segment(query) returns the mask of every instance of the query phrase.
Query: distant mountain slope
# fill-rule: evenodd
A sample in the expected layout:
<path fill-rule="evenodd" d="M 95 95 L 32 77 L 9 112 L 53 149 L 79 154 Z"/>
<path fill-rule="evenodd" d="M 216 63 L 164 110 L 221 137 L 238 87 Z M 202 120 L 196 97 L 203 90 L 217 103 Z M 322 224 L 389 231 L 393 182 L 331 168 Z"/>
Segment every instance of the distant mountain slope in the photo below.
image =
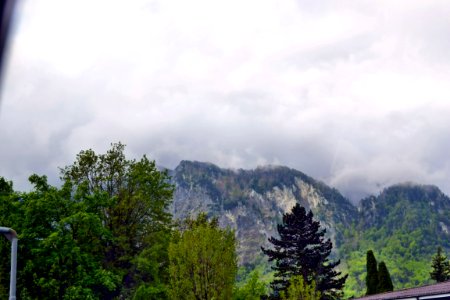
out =
<path fill-rule="evenodd" d="M 312 210 L 315 215 L 327 229 L 329 235 L 336 244 L 342 241 L 342 228 L 354 223 L 358 214 L 356 208 L 336 190 L 298 171 L 284 167 L 264 167 L 253 170 L 234 170 L 222 169 L 212 164 L 198 162 L 182 161 L 173 174 L 176 189 L 172 212 L 176 218 L 183 218 L 189 213 L 194 214 L 200 211 L 206 211 L 211 215 L 218 216 L 221 224 L 235 229 L 240 242 L 239 249 L 240 260 L 243 265 L 254 264 L 261 258 L 260 246 L 267 245 L 267 239 L 276 233 L 276 225 L 280 222 L 283 213 L 290 210 L 297 202 Z"/>
<path fill-rule="evenodd" d="M 368 249 L 373 249 L 379 261 L 384 260 L 388 266 L 395 288 L 409 287 L 429 283 L 429 275 L 431 259 L 438 246 L 442 246 L 448 251 L 450 247 L 450 199 L 435 186 L 407 183 L 389 187 L 382 191 L 377 197 L 373 196 L 366 198 L 361 201 L 358 209 L 359 213 L 358 221 L 352 229 L 345 232 L 345 242 L 340 248 L 340 252 L 344 261 L 348 264 L 351 275 L 347 284 L 348 290 L 365 290 L 365 254 Z"/>
<path fill-rule="evenodd" d="M 419 228 L 426 226 L 430 234 L 435 234 L 441 238 L 447 239 L 449 230 L 450 203 L 450 199 L 435 186 L 427 185 L 421 185 L 410 183 L 405 183 L 392 186 L 382 191 L 378 197 L 369 197 L 362 200 L 358 209 L 360 213 L 360 220 L 359 224 L 363 229 L 384 227 L 390 234 L 398 230 L 409 231 L 413 231 Z"/>

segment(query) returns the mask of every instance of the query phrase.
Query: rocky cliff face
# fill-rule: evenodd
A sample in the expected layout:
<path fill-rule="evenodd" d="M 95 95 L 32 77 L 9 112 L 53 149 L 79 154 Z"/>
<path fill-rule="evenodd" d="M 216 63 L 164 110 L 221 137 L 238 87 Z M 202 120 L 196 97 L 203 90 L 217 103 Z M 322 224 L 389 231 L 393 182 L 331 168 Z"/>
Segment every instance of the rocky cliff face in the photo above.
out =
<path fill-rule="evenodd" d="M 284 167 L 265 167 L 252 170 L 232 170 L 222 169 L 214 165 L 206 163 L 184 161 L 173 171 L 173 178 L 176 188 L 172 211 L 175 218 L 183 218 L 190 214 L 195 214 L 201 211 L 205 211 L 212 216 L 217 216 L 221 225 L 233 228 L 236 232 L 239 243 L 238 252 L 241 265 L 256 264 L 261 258 L 260 246 L 268 246 L 267 238 L 276 234 L 276 225 L 281 222 L 282 215 L 293 207 L 297 202 L 314 212 L 315 216 L 327 230 L 328 235 L 336 246 L 342 243 L 342 228 L 349 226 L 356 220 L 357 214 L 356 208 L 336 190 L 329 187 L 298 171 Z"/>

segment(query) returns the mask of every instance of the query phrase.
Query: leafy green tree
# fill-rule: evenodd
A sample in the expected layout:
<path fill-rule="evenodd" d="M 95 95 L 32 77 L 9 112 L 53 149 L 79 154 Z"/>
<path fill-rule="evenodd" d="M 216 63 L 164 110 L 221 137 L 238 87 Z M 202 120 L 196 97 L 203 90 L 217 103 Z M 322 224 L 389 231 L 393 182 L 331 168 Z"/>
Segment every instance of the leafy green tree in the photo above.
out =
<path fill-rule="evenodd" d="M 430 277 L 437 282 L 443 282 L 449 279 L 450 279 L 450 264 L 446 257 L 442 252 L 442 247 L 438 247 L 437 249 L 437 253 L 435 255 L 432 259 L 432 272 L 430 272 Z"/>
<path fill-rule="evenodd" d="M 205 300 L 214 299 L 231 299 L 235 279 L 237 271 L 236 241 L 234 231 L 227 229 L 223 229 L 219 228 L 217 219 L 208 220 L 205 214 L 201 214 L 195 219 L 188 218 L 183 224 L 180 232 L 175 233 L 169 247 L 169 254 L 170 264 L 169 268 L 170 276 L 170 289 L 169 294 L 171 299 L 201 299 Z"/>
<path fill-rule="evenodd" d="M 109 236 L 96 215 L 86 211 L 85 203 L 73 201 L 70 187 L 64 185 L 60 190 L 49 185 L 45 176 L 32 175 L 29 179 L 35 188 L 29 193 L 10 193 L 9 197 L 3 197 L 0 212 L 1 222 L 7 226 L 15 228 L 19 234 L 20 239 L 18 253 L 20 259 L 18 267 L 17 287 L 18 295 L 21 299 L 97 299 L 104 298 L 104 291 L 110 291 L 117 288 L 120 280 L 116 275 L 103 268 L 101 262 L 104 256 L 102 252 L 102 245 Z M 1 253 L 8 253 L 9 249 L 1 247 Z M 5 271 L 2 265 L 1 274 Z"/>
<path fill-rule="evenodd" d="M 259 300 L 263 296 L 267 294 L 268 290 L 266 284 L 259 279 L 259 271 L 253 271 L 249 274 L 249 278 L 243 286 L 236 288 L 233 297 L 234 300 Z"/>
<path fill-rule="evenodd" d="M 13 185 L 11 181 L 8 181 L 4 178 L 0 176 L 0 196 L 11 195 L 9 194 L 13 193 Z"/>
<path fill-rule="evenodd" d="M 383 261 L 379 263 L 378 268 L 378 280 L 377 293 L 382 293 L 386 292 L 393 291 L 393 284 L 388 270 L 384 262 Z"/>
<path fill-rule="evenodd" d="M 105 154 L 98 155 L 92 150 L 81 151 L 73 164 L 61 169 L 62 179 L 68 184 L 73 186 L 81 200 L 89 202 L 93 195 L 97 195 L 103 198 L 104 202 L 91 207 L 99 217 L 102 224 L 110 232 L 112 239 L 106 242 L 103 265 L 108 269 L 121 274 L 123 290 L 120 294 L 130 297 L 129 292 L 142 284 L 147 284 L 151 282 L 156 286 L 168 281 L 168 256 L 167 252 L 171 231 L 171 215 L 167 212 L 172 199 L 174 187 L 170 184 L 167 172 L 158 170 L 154 161 L 150 161 L 145 155 L 139 160 L 126 160 L 124 153 L 124 144 L 118 143 L 112 145 L 111 149 Z"/>
<path fill-rule="evenodd" d="M 333 269 L 339 265 L 340 261 L 333 262 L 328 259 L 332 249 L 332 244 L 329 239 L 325 240 L 325 229 L 321 229 L 319 221 L 313 221 L 313 212 L 306 213 L 306 209 L 297 203 L 292 209 L 292 212 L 283 214 L 283 223 L 278 225 L 279 239 L 273 237 L 269 238 L 269 242 L 273 244 L 274 248 L 270 249 L 262 248 L 263 253 L 269 256 L 269 261 L 275 261 L 275 266 L 271 267 L 275 270 L 275 278 L 270 285 L 274 291 L 272 298 L 279 298 L 280 291 L 286 291 L 289 286 L 289 282 L 292 277 L 297 275 L 301 275 L 306 284 L 310 285 L 314 280 L 317 284 L 316 289 L 322 293 L 322 299 L 335 299 L 342 296 L 342 291 L 347 275 L 340 277 L 341 273 Z"/>
<path fill-rule="evenodd" d="M 62 169 L 63 187 L 57 188 L 49 185 L 45 176 L 32 175 L 29 179 L 35 188 L 27 193 L 13 192 L 12 183 L 0 177 L 0 225 L 15 228 L 19 235 L 19 257 L 17 289 L 20 299 L 123 299 L 144 294 L 146 299 L 166 298 L 166 285 L 168 281 L 168 248 L 172 227 L 171 217 L 167 210 L 173 191 L 167 173 L 158 171 L 154 162 L 148 160 L 145 156 L 138 161 L 125 159 L 123 145 L 119 143 L 105 154 L 97 155 L 91 150 L 81 151 L 74 164 Z M 8 279 L 2 274 L 9 274 L 9 259 L 0 261 L 0 296 L 8 289 Z M 0 239 L 0 255 L 9 258 L 10 245 Z"/>
<path fill-rule="evenodd" d="M 301 275 L 296 275 L 291 277 L 289 286 L 286 291 L 282 291 L 280 294 L 282 300 L 317 300 L 321 299 L 321 294 L 316 288 L 316 284 L 314 280 L 309 284 L 306 283 Z"/>
<path fill-rule="evenodd" d="M 133 300 L 157 300 L 167 298 L 167 286 L 162 284 L 158 285 L 140 285 L 138 289 L 136 291 L 133 297 Z"/>
<path fill-rule="evenodd" d="M 366 256 L 366 268 L 367 272 L 366 279 L 366 295 L 372 295 L 377 293 L 379 278 L 377 266 L 377 262 L 374 255 L 372 250 L 368 250 Z"/>
<path fill-rule="evenodd" d="M 14 222 L 15 216 L 18 216 L 16 208 L 12 200 L 14 196 L 13 185 L 11 181 L 9 181 L 2 177 L 0 177 L 0 226 L 13 227 L 16 231 L 19 229 L 13 226 L 17 223 Z M 0 237 L 0 252 L 3 258 L 0 261 L 0 299 L 7 299 L 9 291 L 10 253 L 11 245 L 9 241 L 4 237 Z"/>

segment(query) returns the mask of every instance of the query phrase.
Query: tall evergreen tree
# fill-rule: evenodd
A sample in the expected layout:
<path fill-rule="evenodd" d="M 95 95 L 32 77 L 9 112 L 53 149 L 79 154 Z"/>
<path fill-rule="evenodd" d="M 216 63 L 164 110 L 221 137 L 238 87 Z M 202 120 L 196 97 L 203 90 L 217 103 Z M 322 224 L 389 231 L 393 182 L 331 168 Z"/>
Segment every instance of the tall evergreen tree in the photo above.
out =
<path fill-rule="evenodd" d="M 367 272 L 366 281 L 366 295 L 372 295 L 377 293 L 378 281 L 378 275 L 377 262 L 374 255 L 372 250 L 368 250 L 370 251 L 367 251 L 366 260 L 366 268 Z"/>
<path fill-rule="evenodd" d="M 393 287 L 392 280 L 391 280 L 389 272 L 384 262 L 383 261 L 379 263 L 378 268 L 378 280 L 377 293 L 381 293 L 386 292 L 393 291 Z"/>
<path fill-rule="evenodd" d="M 436 282 L 442 282 L 447 280 L 450 279 L 450 264 L 446 257 L 442 252 L 442 247 L 438 247 L 436 255 L 432 258 L 432 272 L 430 272 L 430 275 L 431 279 L 436 280 Z"/>
<path fill-rule="evenodd" d="M 317 284 L 316 289 L 322 293 L 322 299 L 334 299 L 339 298 L 342 294 L 342 289 L 348 275 L 340 277 L 341 272 L 336 272 L 334 268 L 339 265 L 340 261 L 333 262 L 328 259 L 332 249 L 332 244 L 330 240 L 324 238 L 325 230 L 320 228 L 320 223 L 313 220 L 313 214 L 310 210 L 307 214 L 305 208 L 297 204 L 292 208 L 292 212 L 283 214 L 283 223 L 278 225 L 279 239 L 273 237 L 269 238 L 269 242 L 273 244 L 274 249 L 262 248 L 263 253 L 269 256 L 269 261 L 275 261 L 275 266 L 271 267 L 275 270 L 275 279 L 271 282 L 271 286 L 274 292 L 271 298 L 279 299 L 281 291 L 286 291 L 290 284 L 289 282 L 292 276 L 300 275 L 303 277 L 305 284 L 310 285 L 314 280 Z"/>

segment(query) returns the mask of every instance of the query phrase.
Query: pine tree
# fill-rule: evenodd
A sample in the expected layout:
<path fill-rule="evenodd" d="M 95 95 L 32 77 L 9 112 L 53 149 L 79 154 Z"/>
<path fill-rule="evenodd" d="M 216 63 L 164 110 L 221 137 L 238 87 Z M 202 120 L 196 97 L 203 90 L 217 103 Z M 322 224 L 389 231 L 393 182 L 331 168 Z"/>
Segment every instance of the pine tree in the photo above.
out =
<path fill-rule="evenodd" d="M 442 247 L 438 247 L 436 255 L 432 258 L 432 272 L 430 272 L 430 275 L 431 279 L 435 280 L 438 282 L 442 282 L 447 280 L 450 279 L 450 264 L 447 258 L 443 253 L 442 255 Z"/>
<path fill-rule="evenodd" d="M 270 249 L 262 248 L 263 253 L 269 256 L 269 261 L 275 261 L 275 266 L 271 267 L 275 270 L 275 279 L 271 282 L 271 286 L 274 292 L 271 298 L 279 299 L 281 292 L 287 290 L 290 284 L 289 282 L 292 276 L 301 275 L 307 285 L 310 285 L 314 280 L 317 284 L 316 290 L 322 293 L 322 299 L 332 299 L 339 298 L 342 294 L 342 289 L 348 275 L 340 277 L 341 273 L 334 270 L 335 267 L 339 265 L 340 261 L 333 262 L 328 259 L 332 248 L 332 244 L 330 240 L 324 238 L 325 229 L 321 229 L 319 221 L 314 221 L 312 212 L 307 213 L 304 207 L 297 204 L 292 208 L 291 213 L 287 213 L 283 215 L 283 223 L 278 225 L 279 240 L 273 237 L 269 238 L 269 242 L 273 244 L 274 248 Z"/>
<path fill-rule="evenodd" d="M 366 271 L 367 269 L 366 286 L 367 290 L 366 291 L 366 295 L 372 295 L 377 293 L 378 281 L 378 275 L 377 262 L 374 255 L 372 250 L 368 250 L 370 251 L 367 251 L 366 260 Z"/>
<path fill-rule="evenodd" d="M 381 293 L 386 292 L 393 291 L 393 287 L 392 280 L 391 280 L 389 272 L 384 262 L 383 261 L 379 263 L 378 268 L 378 280 L 377 293 Z"/>

